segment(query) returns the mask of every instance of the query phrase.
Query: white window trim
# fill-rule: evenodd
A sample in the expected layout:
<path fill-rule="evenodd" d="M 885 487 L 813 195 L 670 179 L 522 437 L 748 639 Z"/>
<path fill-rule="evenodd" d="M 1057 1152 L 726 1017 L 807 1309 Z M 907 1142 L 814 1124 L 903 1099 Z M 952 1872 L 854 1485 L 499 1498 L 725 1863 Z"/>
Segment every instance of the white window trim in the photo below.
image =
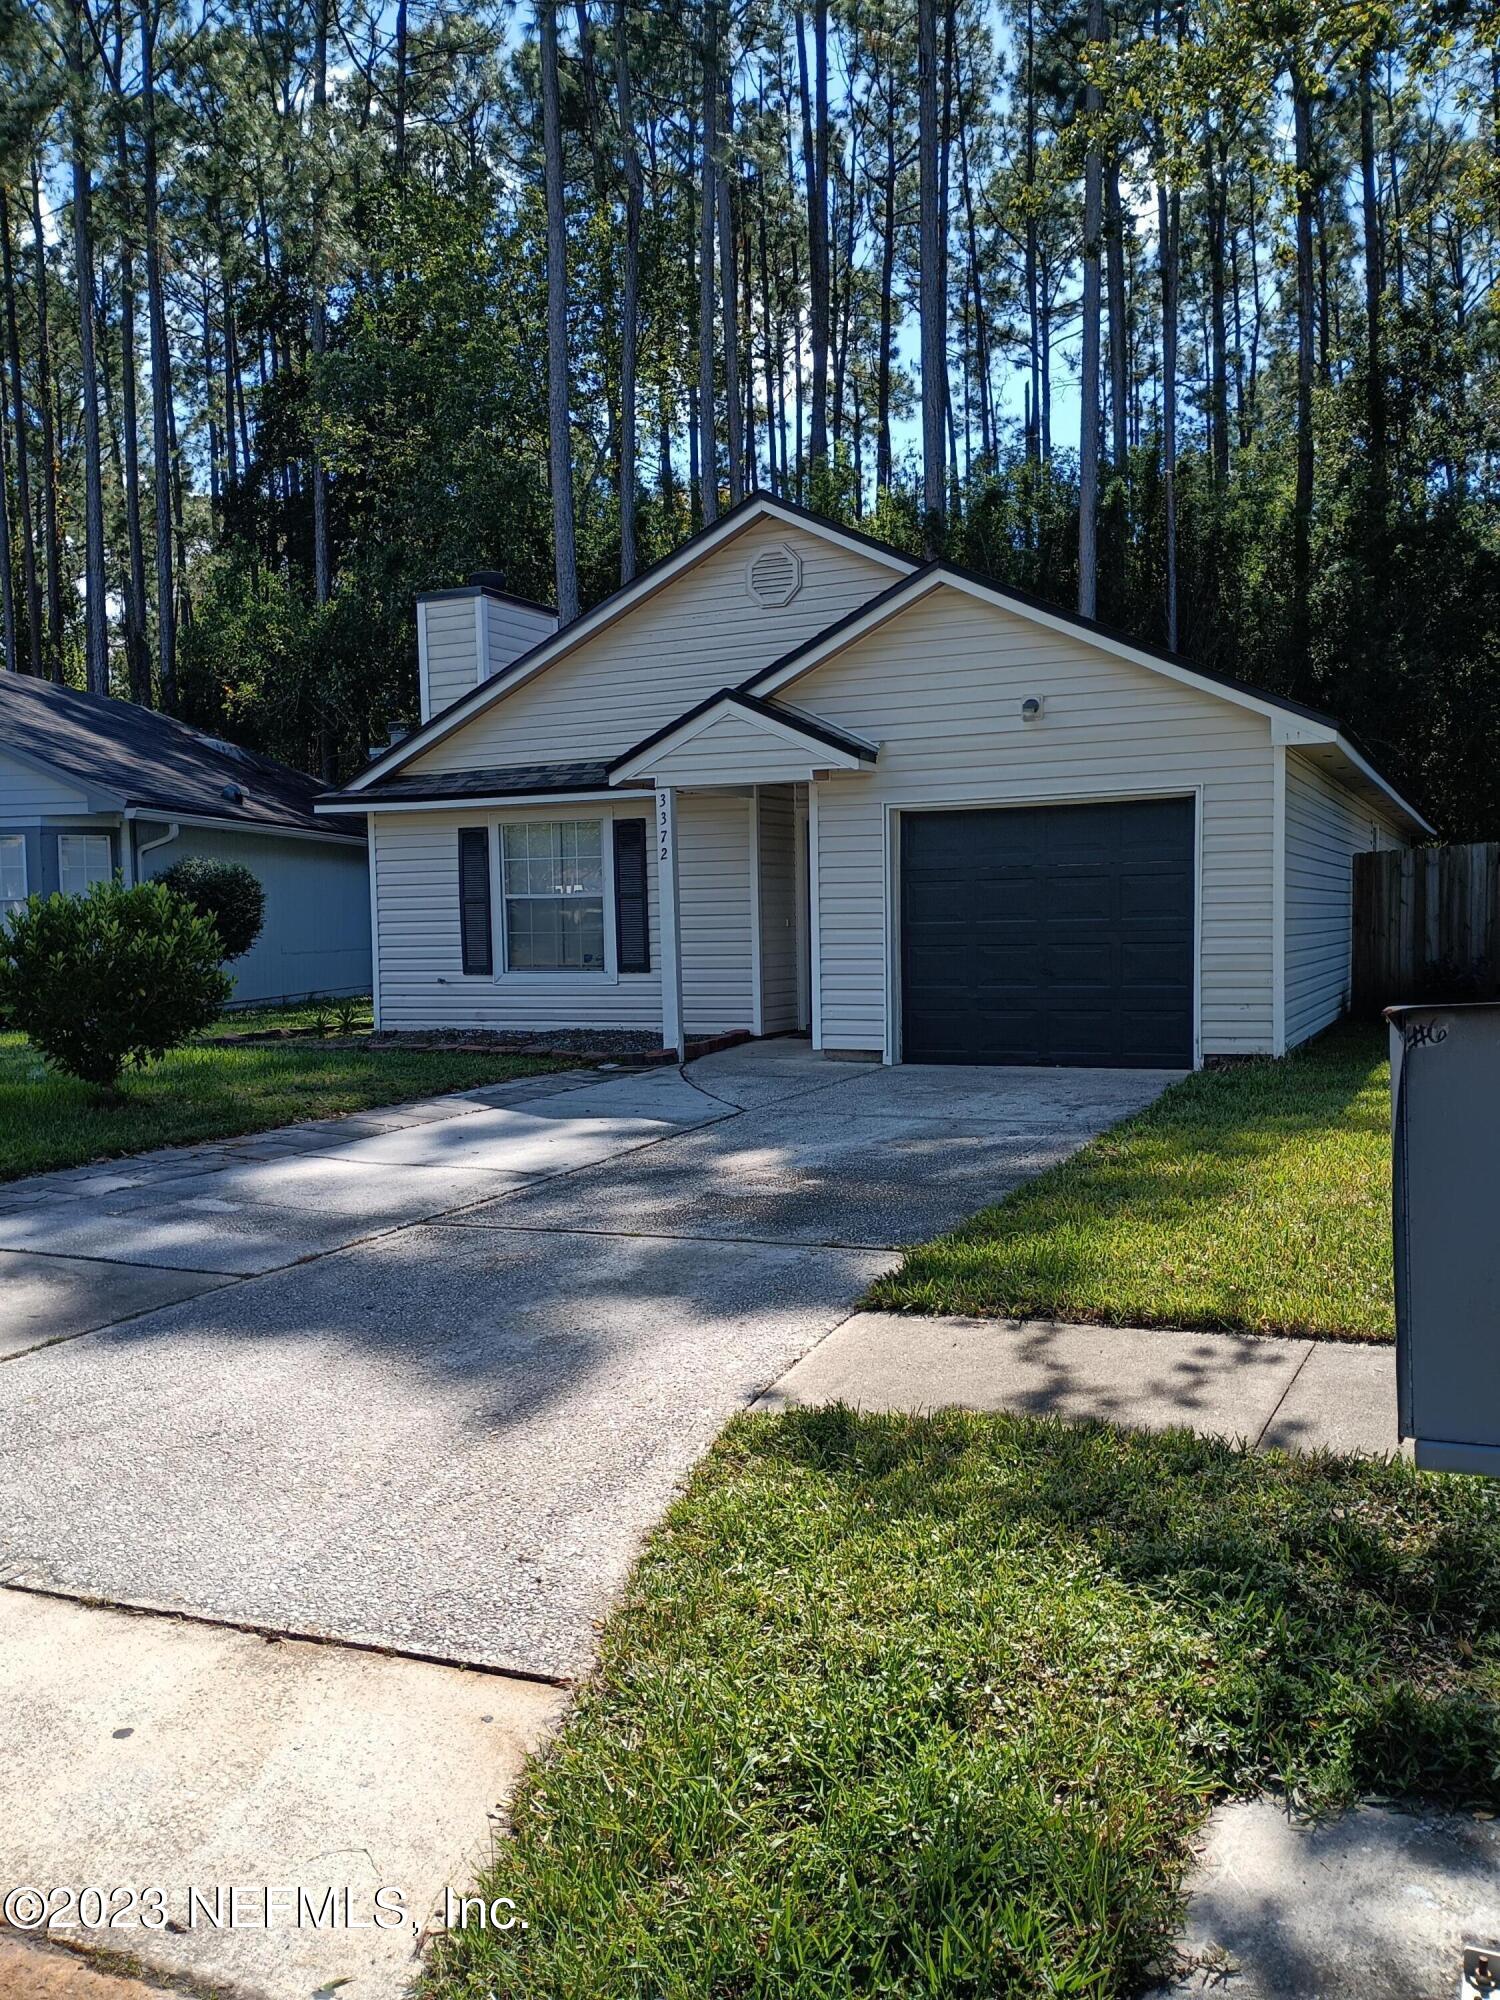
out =
<path fill-rule="evenodd" d="M 0 836 L 0 848 L 13 843 L 19 848 L 20 862 L 21 892 L 18 898 L 0 897 L 0 914 L 7 914 L 18 908 L 23 907 L 30 893 L 27 839 L 25 833 L 6 833 Z"/>
<path fill-rule="evenodd" d="M 88 889 L 100 882 L 109 882 L 114 877 L 113 845 L 109 834 L 91 830 L 59 833 L 57 837 L 57 861 L 59 890 L 63 893 L 87 893 Z M 101 841 L 105 847 L 107 862 L 105 874 L 90 878 L 83 891 L 63 889 L 63 852 L 65 844 L 70 841 L 88 842 Z"/>
<path fill-rule="evenodd" d="M 581 980 L 591 984 L 617 985 L 619 981 L 616 944 L 613 814 L 591 815 L 570 813 L 527 817 L 500 815 L 493 820 L 491 836 L 492 892 L 492 928 L 498 948 L 493 983 Z M 598 825 L 600 838 L 602 918 L 604 963 L 600 970 L 583 967 L 512 967 L 510 963 L 505 876 L 503 829 L 508 824 L 535 826 L 556 824 L 565 819 Z"/>

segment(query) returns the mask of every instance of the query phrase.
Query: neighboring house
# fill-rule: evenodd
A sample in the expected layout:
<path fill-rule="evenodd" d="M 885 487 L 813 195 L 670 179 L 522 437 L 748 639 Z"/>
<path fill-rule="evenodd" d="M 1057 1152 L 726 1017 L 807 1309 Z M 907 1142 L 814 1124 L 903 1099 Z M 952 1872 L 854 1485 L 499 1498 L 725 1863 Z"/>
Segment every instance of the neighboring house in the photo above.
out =
<path fill-rule="evenodd" d="M 421 726 L 318 808 L 368 814 L 377 941 L 376 1006 L 385 1028 L 618 1026 L 682 1038 L 736 1029 L 768 1034 L 805 1028 L 826 1053 L 898 1060 L 1191 1066 L 1210 1056 L 1280 1052 L 1337 1018 L 1348 997 L 1351 855 L 1431 832 L 1330 719 L 939 563 L 924 564 L 782 502 L 754 496 L 566 628 L 480 584 L 419 604 L 424 700 Z"/>
<path fill-rule="evenodd" d="M 319 819 L 311 806 L 323 787 L 306 775 L 139 706 L 7 672 L 0 675 L 0 914 L 31 894 L 82 891 L 117 874 L 127 883 L 150 879 L 189 854 L 241 862 L 259 878 L 266 895 L 265 930 L 250 952 L 228 967 L 235 983 L 232 1005 L 370 990 L 370 909 L 365 840 L 357 822 Z"/>

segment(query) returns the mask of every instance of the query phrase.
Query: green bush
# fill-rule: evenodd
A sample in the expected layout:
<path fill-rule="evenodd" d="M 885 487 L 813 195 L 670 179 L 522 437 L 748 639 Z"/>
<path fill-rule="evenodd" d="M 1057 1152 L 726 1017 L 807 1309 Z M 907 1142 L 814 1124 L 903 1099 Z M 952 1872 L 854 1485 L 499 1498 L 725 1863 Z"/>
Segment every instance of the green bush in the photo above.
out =
<path fill-rule="evenodd" d="M 86 895 L 35 897 L 0 926 L 0 1007 L 53 1065 L 93 1085 L 113 1091 L 125 1067 L 143 1068 L 216 1019 L 233 986 L 222 968 L 221 936 L 213 923 L 161 881 L 128 888 L 117 883 L 97 884 Z"/>
<path fill-rule="evenodd" d="M 236 960 L 250 950 L 262 930 L 265 911 L 265 893 L 258 879 L 242 864 L 201 857 L 181 859 L 157 879 L 188 901 L 195 911 L 214 923 L 222 943 L 222 957 L 225 961 Z"/>

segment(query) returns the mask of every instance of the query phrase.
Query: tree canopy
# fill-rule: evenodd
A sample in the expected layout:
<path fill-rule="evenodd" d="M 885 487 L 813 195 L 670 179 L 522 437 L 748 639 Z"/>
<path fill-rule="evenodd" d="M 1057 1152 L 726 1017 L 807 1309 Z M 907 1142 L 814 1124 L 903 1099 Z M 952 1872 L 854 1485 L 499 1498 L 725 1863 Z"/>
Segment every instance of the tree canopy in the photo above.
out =
<path fill-rule="evenodd" d="M 691 5 L 419 0 L 0 0 L 0 560 L 6 665 L 151 701 L 333 778 L 416 710 L 414 595 L 498 567 L 518 593 L 587 606 L 749 489 L 766 488 L 1096 616 L 1130 634 L 1334 712 L 1452 836 L 1500 834 L 1500 50 L 1495 9 L 1459 0 L 696 0 Z"/>

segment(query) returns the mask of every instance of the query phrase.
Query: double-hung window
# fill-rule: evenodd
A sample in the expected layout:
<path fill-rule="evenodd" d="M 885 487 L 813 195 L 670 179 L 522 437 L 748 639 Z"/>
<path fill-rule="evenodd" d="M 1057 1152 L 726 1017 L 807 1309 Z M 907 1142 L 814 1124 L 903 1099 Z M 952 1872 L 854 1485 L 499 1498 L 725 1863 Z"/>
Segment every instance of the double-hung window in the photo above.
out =
<path fill-rule="evenodd" d="M 571 819 L 546 822 L 520 821 L 503 823 L 500 830 L 507 971 L 555 970 L 605 972 L 605 880 L 601 821 Z"/>
<path fill-rule="evenodd" d="M 0 836 L 0 918 L 22 907 L 27 897 L 27 864 L 25 836 L 18 834 Z"/>
<path fill-rule="evenodd" d="M 113 874 L 110 837 L 106 834 L 60 834 L 57 842 L 59 886 L 63 894 L 83 894 L 96 883 L 109 881 Z"/>

